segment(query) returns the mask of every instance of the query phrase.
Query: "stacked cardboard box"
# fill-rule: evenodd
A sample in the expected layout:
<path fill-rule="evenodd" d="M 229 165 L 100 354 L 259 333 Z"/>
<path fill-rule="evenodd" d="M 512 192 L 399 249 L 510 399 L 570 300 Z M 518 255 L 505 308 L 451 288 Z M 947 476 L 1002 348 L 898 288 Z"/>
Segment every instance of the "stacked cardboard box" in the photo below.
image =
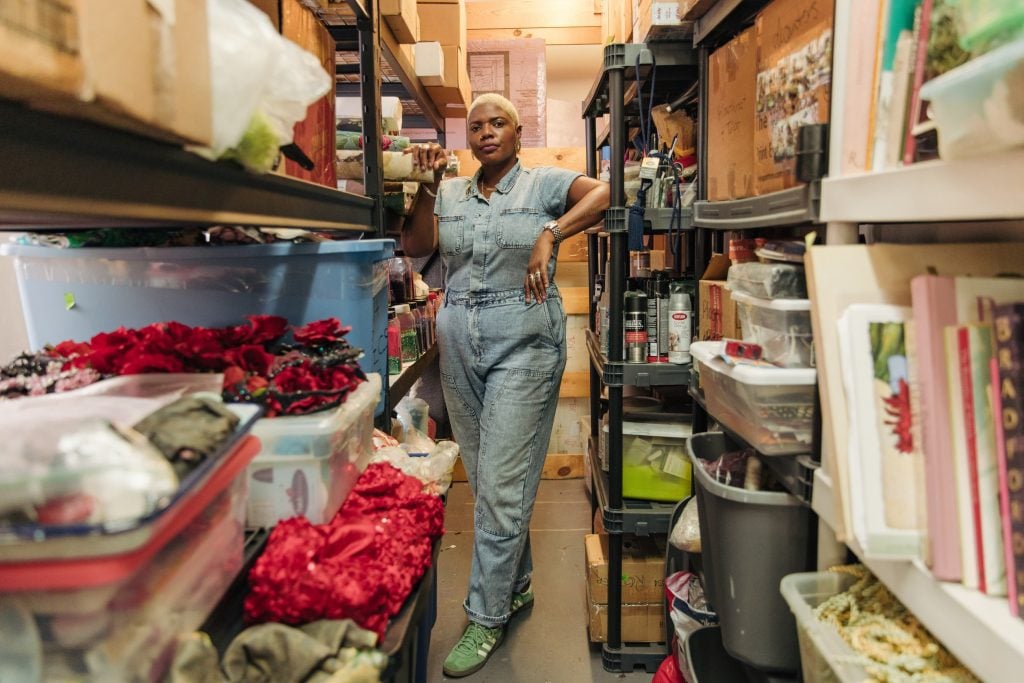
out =
<path fill-rule="evenodd" d="M 212 133 L 209 59 L 206 3 L 180 3 L 173 12 L 165 12 L 164 3 L 131 0 L 115 3 L 98 0 L 51 0 L 43 10 L 35 0 L 11 0 L 5 2 L 0 30 L 0 92 L 9 97 L 64 114 L 98 121 L 104 124 L 171 141 L 209 144 Z"/>
<path fill-rule="evenodd" d="M 622 540 L 621 599 L 621 638 L 623 642 L 647 643 L 664 642 L 665 634 L 664 611 L 664 547 L 660 547 L 652 538 L 629 537 Z M 608 535 L 590 534 L 585 537 L 585 547 L 587 579 L 587 593 L 590 641 L 606 643 L 608 626 Z"/>
<path fill-rule="evenodd" d="M 601 33 L 603 44 L 609 44 L 630 42 L 633 29 L 633 5 L 632 0 L 605 0 L 602 16 L 602 26 Z"/>
<path fill-rule="evenodd" d="M 420 40 L 420 22 L 418 14 L 416 0 L 380 0 L 380 9 L 382 18 L 390 28 L 400 44 L 413 44 Z"/>
<path fill-rule="evenodd" d="M 699 283 L 698 297 L 699 305 L 699 317 L 698 338 L 701 342 L 723 339 L 742 339 L 742 335 L 736 302 L 732 298 L 726 282 L 727 274 L 731 263 L 728 257 L 716 253 L 711 259 Z"/>
<path fill-rule="evenodd" d="M 709 59 L 708 137 L 708 199 L 714 201 L 744 198 L 754 195 L 754 134 L 757 73 L 754 28 L 745 31 L 714 52 Z"/>
<path fill-rule="evenodd" d="M 639 0 L 635 5 L 633 20 L 634 24 L 632 36 L 633 42 L 638 43 L 665 40 L 675 40 L 684 39 L 692 35 L 692 22 L 683 22 L 681 17 L 679 0 L 660 1 L 656 0 Z"/>
<path fill-rule="evenodd" d="M 465 0 L 422 3 L 418 5 L 420 28 L 420 42 L 439 42 L 442 51 L 445 71 L 442 85 L 427 85 L 428 94 L 445 117 L 464 117 L 472 95 L 467 63 L 468 49 L 467 18 Z"/>

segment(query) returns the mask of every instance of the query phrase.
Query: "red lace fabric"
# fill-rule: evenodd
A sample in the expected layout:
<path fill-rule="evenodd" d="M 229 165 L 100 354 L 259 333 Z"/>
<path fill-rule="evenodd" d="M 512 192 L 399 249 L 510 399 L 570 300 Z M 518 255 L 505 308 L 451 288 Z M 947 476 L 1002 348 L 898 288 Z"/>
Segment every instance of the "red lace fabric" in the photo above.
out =
<path fill-rule="evenodd" d="M 248 623 L 273 622 L 298 625 L 321 619 L 350 619 L 383 638 L 389 618 L 398 612 L 422 575 L 431 566 L 433 541 L 443 534 L 444 507 L 439 497 L 421 493 L 422 483 L 387 464 L 370 464 L 336 516 L 326 525 L 312 525 L 302 516 L 283 521 L 274 528 L 263 553 L 249 574 L 250 591 L 244 606 Z"/>

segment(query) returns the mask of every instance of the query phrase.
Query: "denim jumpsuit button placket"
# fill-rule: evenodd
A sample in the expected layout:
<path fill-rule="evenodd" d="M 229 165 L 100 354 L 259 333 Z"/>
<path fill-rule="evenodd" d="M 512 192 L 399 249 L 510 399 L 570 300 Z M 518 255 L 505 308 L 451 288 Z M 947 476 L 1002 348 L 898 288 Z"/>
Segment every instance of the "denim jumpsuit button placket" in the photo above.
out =
<path fill-rule="evenodd" d="M 453 430 L 475 499 L 474 546 L 468 594 L 464 606 L 470 619 L 487 627 L 502 625 L 509 619 L 511 592 L 525 588 L 532 572 L 529 526 L 557 406 L 558 390 L 565 365 L 565 313 L 554 281 L 555 259 L 548 265 L 549 286 L 547 302 L 526 304 L 524 286 L 530 254 L 544 223 L 563 215 L 569 187 L 580 174 L 555 168 L 524 169 L 517 163 L 503 178 L 488 200 L 477 191 L 479 172 L 472 179 L 456 178 L 441 184 L 435 209 L 438 216 L 440 250 L 447 270 L 445 304 L 437 319 L 443 392 Z"/>

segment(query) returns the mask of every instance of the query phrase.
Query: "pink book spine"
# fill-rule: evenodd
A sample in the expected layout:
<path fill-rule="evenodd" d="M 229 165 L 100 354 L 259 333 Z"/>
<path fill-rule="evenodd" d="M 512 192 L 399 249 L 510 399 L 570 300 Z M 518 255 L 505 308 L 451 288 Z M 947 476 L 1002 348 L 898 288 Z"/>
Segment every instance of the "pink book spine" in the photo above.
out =
<path fill-rule="evenodd" d="M 961 395 L 964 411 L 964 416 L 971 503 L 970 517 L 974 530 L 975 545 L 974 549 L 978 567 L 979 581 L 978 587 L 981 592 L 987 593 L 985 553 L 984 552 L 978 474 L 977 431 L 975 424 L 975 415 L 969 334 L 968 327 L 960 327 L 957 331 L 957 360 L 959 364 Z"/>
<path fill-rule="evenodd" d="M 1002 400 L 1000 392 L 1000 380 L 998 360 L 994 358 L 990 361 L 991 383 L 991 397 L 995 425 L 998 468 L 1000 513 L 1002 524 L 1005 560 L 1008 572 L 1014 572 L 1015 562 L 1012 545 L 1012 524 L 1010 512 L 1005 436 L 1002 418 Z M 1017 583 L 1011 573 L 1007 581 L 1008 600 L 1011 612 L 1014 616 L 1020 616 L 1018 602 Z"/>
<path fill-rule="evenodd" d="M 924 76 L 926 68 L 933 0 L 923 0 L 921 8 L 921 16 L 913 83 L 911 93 L 911 101 L 908 111 L 904 149 L 903 163 L 909 165 L 913 163 L 916 151 L 916 141 L 913 135 L 913 128 L 922 119 L 922 102 L 920 96 L 920 89 L 924 81 Z"/>
<path fill-rule="evenodd" d="M 922 414 L 929 554 L 932 573 L 940 580 L 958 581 L 962 579 L 959 546 L 959 524 L 955 502 L 956 493 L 949 428 L 948 382 L 945 364 L 944 327 L 957 324 L 953 303 L 955 294 L 953 278 L 934 276 L 920 276 L 913 279 L 911 285 L 914 320 L 917 335 Z"/>

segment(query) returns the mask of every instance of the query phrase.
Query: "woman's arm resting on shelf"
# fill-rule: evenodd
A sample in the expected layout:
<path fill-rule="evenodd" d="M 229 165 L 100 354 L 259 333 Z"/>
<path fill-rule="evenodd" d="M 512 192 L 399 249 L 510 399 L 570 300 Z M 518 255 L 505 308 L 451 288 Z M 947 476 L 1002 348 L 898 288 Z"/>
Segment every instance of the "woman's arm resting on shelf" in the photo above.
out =
<path fill-rule="evenodd" d="M 439 181 L 447 165 L 447 157 L 443 148 L 435 144 L 428 145 L 415 145 L 403 151 L 414 156 L 414 166 L 418 168 L 433 168 L 435 175 L 435 182 L 421 185 L 411 213 L 406 217 L 401 234 L 401 247 L 408 256 L 415 258 L 428 256 L 438 247 L 438 233 L 437 218 L 434 213 L 435 201 L 439 186 Z"/>

